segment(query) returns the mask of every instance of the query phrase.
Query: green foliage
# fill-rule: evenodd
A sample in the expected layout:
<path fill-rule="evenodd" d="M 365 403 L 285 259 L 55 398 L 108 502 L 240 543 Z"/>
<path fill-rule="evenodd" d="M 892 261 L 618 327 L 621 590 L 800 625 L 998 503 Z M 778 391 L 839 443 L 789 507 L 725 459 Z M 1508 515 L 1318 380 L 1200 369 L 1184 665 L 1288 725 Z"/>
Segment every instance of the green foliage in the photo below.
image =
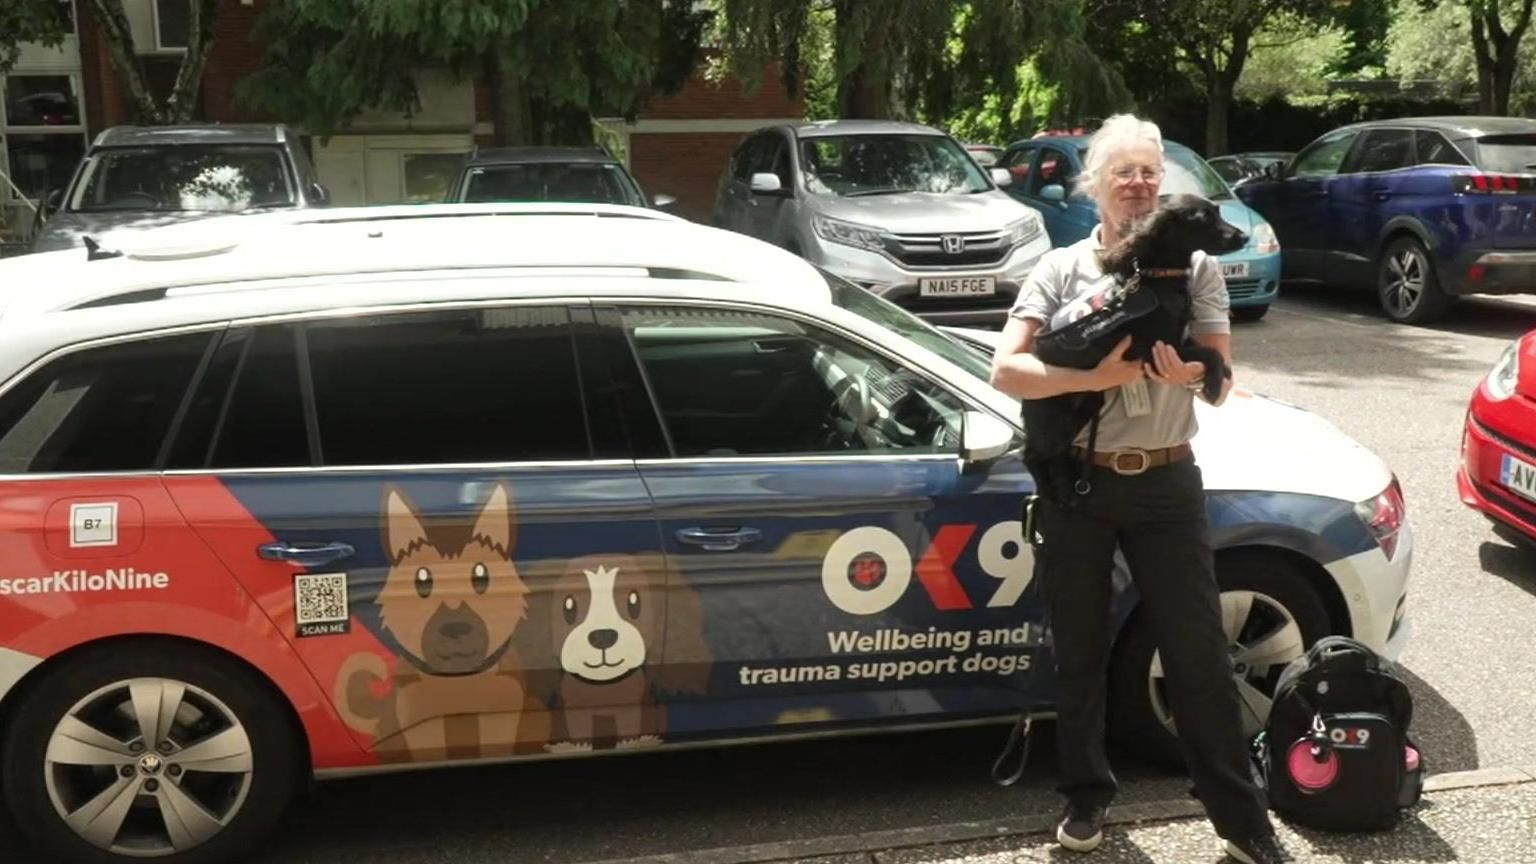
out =
<path fill-rule="evenodd" d="M 1235 90 L 1236 97 L 1261 101 L 1275 97 L 1320 95 L 1327 90 L 1327 81 L 1335 70 L 1343 66 L 1350 51 L 1349 34 L 1343 27 L 1304 19 L 1293 13 L 1281 13 L 1258 31 Z"/>
<path fill-rule="evenodd" d="M 595 113 L 632 114 L 652 92 L 676 89 L 690 73 L 706 20 L 684 0 L 279 0 L 260 17 L 255 36 L 266 46 L 262 68 L 240 83 L 237 93 L 248 102 L 299 122 L 326 136 L 370 108 L 410 115 L 421 108 L 414 76 L 423 68 L 445 68 L 461 75 L 483 73 L 494 62 L 509 63 L 553 139 L 573 133 L 590 137 L 589 123 L 570 119 Z"/>
<path fill-rule="evenodd" d="M 31 43 L 47 47 L 58 47 L 71 30 L 70 0 L 3 0 L 0 4 L 0 75 L 8 71 L 17 63 L 22 45 Z"/>
<path fill-rule="evenodd" d="M 1419 0 L 1396 0 L 1394 17 L 1387 38 L 1386 72 L 1407 86 L 1417 82 L 1435 81 L 1442 95 L 1451 96 L 1477 92 L 1477 64 L 1471 32 L 1471 12 L 1465 0 L 1447 0 L 1426 8 Z M 1512 88 L 1511 109 L 1527 113 L 1536 112 L 1536 56 L 1528 49 L 1519 54 Z M 1509 3 L 1502 11 L 1501 17 L 1508 26 L 1515 24 L 1515 8 Z"/>

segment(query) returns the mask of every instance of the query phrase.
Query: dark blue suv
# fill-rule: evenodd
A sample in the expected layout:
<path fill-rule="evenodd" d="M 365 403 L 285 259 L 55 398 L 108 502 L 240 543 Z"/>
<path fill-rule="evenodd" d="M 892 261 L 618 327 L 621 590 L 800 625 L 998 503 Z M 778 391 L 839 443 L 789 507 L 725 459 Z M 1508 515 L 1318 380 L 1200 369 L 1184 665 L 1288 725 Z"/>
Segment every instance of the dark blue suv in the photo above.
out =
<path fill-rule="evenodd" d="M 1370 122 L 1346 126 L 1321 136 L 1285 163 L 1267 168 L 1265 177 L 1241 185 L 1234 191 L 1274 226 L 1282 249 L 1286 280 L 1375 285 L 1382 308 L 1395 322 L 1426 323 L 1443 314 L 1459 294 L 1536 293 L 1536 119 L 1493 117 L 1435 117 Z"/>

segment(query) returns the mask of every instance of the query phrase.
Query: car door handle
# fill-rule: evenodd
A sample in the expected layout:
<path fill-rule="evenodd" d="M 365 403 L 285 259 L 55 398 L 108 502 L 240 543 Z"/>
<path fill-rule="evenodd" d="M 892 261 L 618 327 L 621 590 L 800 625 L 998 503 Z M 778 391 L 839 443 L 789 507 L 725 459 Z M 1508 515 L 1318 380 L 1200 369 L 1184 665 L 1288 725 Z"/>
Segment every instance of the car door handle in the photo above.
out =
<path fill-rule="evenodd" d="M 349 544 L 336 542 L 305 544 L 293 544 L 280 541 L 271 543 L 262 544 L 257 547 L 257 553 L 263 560 L 285 561 L 308 567 L 319 566 L 354 555 L 355 549 Z"/>
<path fill-rule="evenodd" d="M 676 538 L 683 543 L 700 547 L 707 551 L 734 551 L 742 546 L 756 542 L 761 538 L 761 530 L 749 527 L 705 528 L 701 527 L 690 527 L 676 531 Z"/>
<path fill-rule="evenodd" d="M 1378 201 L 1386 201 L 1392 197 L 1392 193 L 1387 191 L 1378 191 L 1374 193 L 1374 199 Z"/>

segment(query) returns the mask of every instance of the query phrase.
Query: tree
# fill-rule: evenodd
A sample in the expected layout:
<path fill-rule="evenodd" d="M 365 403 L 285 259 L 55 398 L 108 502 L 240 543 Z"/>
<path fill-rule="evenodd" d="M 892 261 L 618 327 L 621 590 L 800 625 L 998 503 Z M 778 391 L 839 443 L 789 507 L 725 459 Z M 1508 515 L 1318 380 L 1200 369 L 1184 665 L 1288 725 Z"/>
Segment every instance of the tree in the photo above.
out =
<path fill-rule="evenodd" d="M 1334 0 L 1090 0 L 1094 5 L 1089 18 L 1110 22 L 1100 32 L 1100 39 L 1126 39 L 1137 56 L 1147 77 L 1166 76 L 1176 65 L 1190 70 L 1207 103 L 1205 150 L 1207 156 L 1221 155 L 1228 150 L 1228 120 L 1236 86 L 1255 47 L 1266 44 L 1255 40 L 1266 25 L 1285 13 L 1308 22 L 1329 16 L 1335 8 Z"/>
<path fill-rule="evenodd" d="M 1398 0 L 1393 21 L 1386 40 L 1387 72 L 1405 85 L 1436 81 L 1447 95 L 1458 96 L 1464 91 L 1477 87 L 1479 80 L 1476 50 L 1472 37 L 1472 15 L 1467 2 L 1456 0 L 1426 6 L 1419 0 Z M 1509 86 L 1508 103 L 1511 108 L 1522 103 L 1528 109 L 1536 104 L 1536 59 L 1528 52 L 1516 62 Z"/>
<path fill-rule="evenodd" d="M 1255 35 L 1255 41 L 1234 92 L 1235 97 L 1257 101 L 1279 98 L 1320 95 L 1325 91 L 1330 71 L 1339 68 L 1355 50 L 1350 34 L 1341 26 L 1317 24 L 1288 13 L 1277 16 Z"/>
<path fill-rule="evenodd" d="M 719 0 L 717 40 L 724 53 L 723 65 L 754 87 L 769 62 L 778 62 L 789 92 L 798 93 L 808 66 L 813 76 L 824 45 L 831 43 L 830 71 L 837 88 L 836 115 L 847 118 L 919 117 L 934 120 L 981 109 L 1005 117 L 1039 77 L 1061 86 L 1071 107 L 1109 108 L 1126 104 L 1130 96 L 1116 70 L 1093 55 L 1083 39 L 1080 0 Z"/>
<path fill-rule="evenodd" d="M 1534 0 L 1470 0 L 1467 5 L 1471 18 L 1472 35 L 1477 69 L 1480 109 L 1485 114 L 1508 115 L 1512 86 L 1520 58 L 1518 48 L 1531 23 Z"/>
<path fill-rule="evenodd" d="M 134 46 L 131 28 L 122 0 L 82 0 L 79 6 L 99 28 L 107 44 L 114 68 L 128 96 L 130 111 L 138 122 L 154 125 L 183 123 L 193 119 L 203 75 L 214 40 L 218 0 L 190 0 L 190 17 L 188 43 L 171 93 L 160 99 L 150 90 L 142 61 Z M 34 42 L 52 46 L 58 45 L 69 31 L 68 4 L 55 0 L 6 0 L 0 7 L 0 72 L 7 69 L 17 60 L 19 43 Z"/>
<path fill-rule="evenodd" d="M 416 76 L 427 68 L 447 69 L 460 76 L 484 76 L 493 94 L 493 124 L 497 143 L 517 144 L 590 141 L 593 113 L 633 114 L 653 92 L 677 89 L 692 71 L 707 18 L 683 0 L 358 0 L 280 0 L 259 21 L 255 37 L 265 45 L 262 67 L 238 85 L 239 98 L 297 120 L 318 134 L 329 135 L 368 109 L 413 113 L 421 109 Z"/>

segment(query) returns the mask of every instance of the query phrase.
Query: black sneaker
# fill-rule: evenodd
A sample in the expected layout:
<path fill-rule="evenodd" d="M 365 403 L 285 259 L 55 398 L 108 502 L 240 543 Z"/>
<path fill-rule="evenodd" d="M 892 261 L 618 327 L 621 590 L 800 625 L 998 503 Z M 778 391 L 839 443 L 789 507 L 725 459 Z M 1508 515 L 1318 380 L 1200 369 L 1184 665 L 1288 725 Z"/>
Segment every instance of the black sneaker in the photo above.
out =
<path fill-rule="evenodd" d="M 1232 858 L 1244 864 L 1293 864 L 1296 860 L 1280 843 L 1278 838 L 1274 833 L 1239 841 L 1225 840 L 1224 851 Z"/>
<path fill-rule="evenodd" d="M 1107 808 L 1100 806 L 1086 806 L 1068 805 L 1058 825 L 1056 835 L 1058 842 L 1066 849 L 1077 852 L 1091 852 L 1101 844 L 1103 837 L 1103 826 Z"/>

